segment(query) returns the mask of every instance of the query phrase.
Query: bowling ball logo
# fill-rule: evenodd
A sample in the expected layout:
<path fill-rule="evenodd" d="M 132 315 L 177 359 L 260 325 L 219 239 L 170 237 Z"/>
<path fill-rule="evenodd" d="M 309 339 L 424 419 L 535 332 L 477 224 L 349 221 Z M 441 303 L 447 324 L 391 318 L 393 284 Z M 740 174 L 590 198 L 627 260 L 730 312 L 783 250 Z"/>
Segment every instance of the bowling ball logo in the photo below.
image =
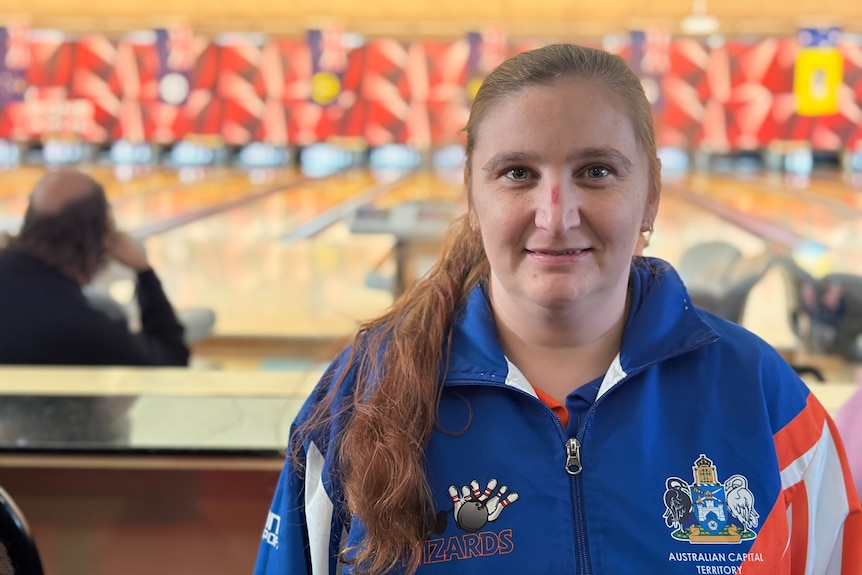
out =
<path fill-rule="evenodd" d="M 506 485 L 498 486 L 498 479 L 490 479 L 484 490 L 480 490 L 480 486 L 477 480 L 471 481 L 469 485 L 462 486 L 460 491 L 452 484 L 448 490 L 454 506 L 453 513 L 456 524 L 461 530 L 471 533 L 481 530 L 485 525 L 498 519 L 506 507 L 518 500 L 518 493 L 509 491 Z"/>

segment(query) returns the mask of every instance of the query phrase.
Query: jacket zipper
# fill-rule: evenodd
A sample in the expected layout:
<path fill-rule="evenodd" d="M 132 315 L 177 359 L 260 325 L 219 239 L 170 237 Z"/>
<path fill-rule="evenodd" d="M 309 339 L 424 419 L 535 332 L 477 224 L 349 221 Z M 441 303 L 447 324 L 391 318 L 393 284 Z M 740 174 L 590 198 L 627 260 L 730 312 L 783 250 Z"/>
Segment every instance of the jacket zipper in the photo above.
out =
<path fill-rule="evenodd" d="M 571 476 L 572 483 L 573 519 L 575 535 L 576 562 L 578 575 L 588 575 L 592 574 L 584 505 L 583 479 L 580 475 L 583 468 L 581 457 L 582 441 L 585 435 L 587 425 L 598 405 L 608 394 L 613 392 L 622 381 L 629 378 L 631 374 L 627 374 L 624 378 L 616 382 L 613 387 L 600 397 L 590 406 L 585 414 L 575 437 L 570 437 L 566 442 L 566 470 Z"/>
<path fill-rule="evenodd" d="M 573 476 L 578 475 L 582 469 L 580 458 L 580 443 L 576 436 L 568 439 L 565 446 L 566 450 L 566 472 Z"/>
<path fill-rule="evenodd" d="M 590 565 L 585 516 L 583 505 L 583 487 L 580 475 L 583 468 L 581 458 L 581 442 L 586 430 L 586 424 L 594 411 L 598 403 L 602 401 L 607 394 L 606 393 L 588 409 L 576 437 L 567 438 L 564 444 L 566 460 L 565 467 L 566 472 L 571 476 L 573 511 L 574 539 L 576 558 L 577 575 L 591 575 L 592 571 Z M 456 380 L 449 383 L 456 385 L 486 385 L 487 382 L 472 380 Z M 546 410 L 552 415 L 561 436 L 565 437 L 565 430 L 558 419 L 546 405 Z M 540 402 L 537 398 L 520 389 L 506 386 L 506 388 L 522 394 Z M 613 392 L 612 388 L 608 393 Z"/>
<path fill-rule="evenodd" d="M 570 437 L 566 443 L 566 472 L 571 476 L 572 492 L 572 507 L 574 534 L 576 572 L 579 575 L 587 575 L 591 573 L 586 527 L 585 514 L 583 506 L 583 483 L 579 473 L 583 470 L 580 455 L 581 443 L 577 437 Z"/>

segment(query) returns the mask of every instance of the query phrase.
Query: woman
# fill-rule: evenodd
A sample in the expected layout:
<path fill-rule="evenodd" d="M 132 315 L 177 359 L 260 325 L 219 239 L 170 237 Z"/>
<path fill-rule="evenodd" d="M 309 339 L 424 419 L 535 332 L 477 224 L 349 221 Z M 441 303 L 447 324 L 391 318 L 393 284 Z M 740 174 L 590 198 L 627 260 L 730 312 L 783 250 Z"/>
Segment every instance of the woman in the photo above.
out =
<path fill-rule="evenodd" d="M 379 318 L 364 325 L 351 347 L 336 359 L 300 413 L 291 432 L 291 449 L 265 529 L 256 573 L 335 573 L 343 567 L 360 573 L 767 573 L 859 573 L 862 568 L 856 548 L 862 514 L 832 421 L 789 366 L 769 346 L 745 330 L 693 307 L 675 271 L 663 261 L 633 256 L 639 234 L 651 233 L 659 202 L 660 176 L 650 109 L 639 82 L 620 58 L 593 49 L 555 44 L 516 56 L 491 73 L 477 94 L 467 127 L 465 180 L 469 198 L 468 214 L 454 223 L 437 266 Z"/>

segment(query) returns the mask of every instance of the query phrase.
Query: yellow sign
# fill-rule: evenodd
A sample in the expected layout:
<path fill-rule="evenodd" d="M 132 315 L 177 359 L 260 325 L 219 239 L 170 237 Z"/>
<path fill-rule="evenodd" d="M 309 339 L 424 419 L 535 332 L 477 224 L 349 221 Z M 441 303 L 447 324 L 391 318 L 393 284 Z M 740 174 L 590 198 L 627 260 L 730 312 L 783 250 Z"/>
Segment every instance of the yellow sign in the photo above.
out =
<path fill-rule="evenodd" d="M 835 114 L 839 109 L 839 95 L 843 71 L 843 60 L 840 51 L 834 47 L 815 47 L 801 49 L 796 61 L 794 72 L 794 93 L 796 97 L 797 109 L 797 114 L 804 116 L 823 116 Z"/>
<path fill-rule="evenodd" d="M 313 75 L 311 81 L 311 100 L 320 105 L 328 105 L 334 102 L 338 96 L 341 90 L 341 82 L 337 75 L 327 71 L 321 71 Z"/>
<path fill-rule="evenodd" d="M 474 99 L 476 95 L 484 80 L 484 77 L 477 77 L 469 79 L 467 86 L 467 93 L 471 101 Z"/>

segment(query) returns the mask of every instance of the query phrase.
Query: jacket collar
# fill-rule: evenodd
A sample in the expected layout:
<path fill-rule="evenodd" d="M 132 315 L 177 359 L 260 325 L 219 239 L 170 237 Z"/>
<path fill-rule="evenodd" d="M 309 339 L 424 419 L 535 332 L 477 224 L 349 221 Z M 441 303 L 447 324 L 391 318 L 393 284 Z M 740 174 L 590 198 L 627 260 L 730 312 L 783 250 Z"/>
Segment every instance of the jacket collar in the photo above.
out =
<path fill-rule="evenodd" d="M 630 284 L 633 298 L 630 313 L 624 332 L 620 354 L 611 367 L 602 388 L 604 390 L 629 374 L 642 370 L 652 364 L 697 348 L 718 339 L 718 333 L 703 320 L 701 313 L 692 304 L 683 283 L 674 269 L 665 261 L 655 258 L 635 258 L 631 267 Z M 510 369 L 499 343 L 485 285 L 480 285 L 472 290 L 456 318 L 447 383 L 454 383 L 466 380 L 505 384 Z"/>

